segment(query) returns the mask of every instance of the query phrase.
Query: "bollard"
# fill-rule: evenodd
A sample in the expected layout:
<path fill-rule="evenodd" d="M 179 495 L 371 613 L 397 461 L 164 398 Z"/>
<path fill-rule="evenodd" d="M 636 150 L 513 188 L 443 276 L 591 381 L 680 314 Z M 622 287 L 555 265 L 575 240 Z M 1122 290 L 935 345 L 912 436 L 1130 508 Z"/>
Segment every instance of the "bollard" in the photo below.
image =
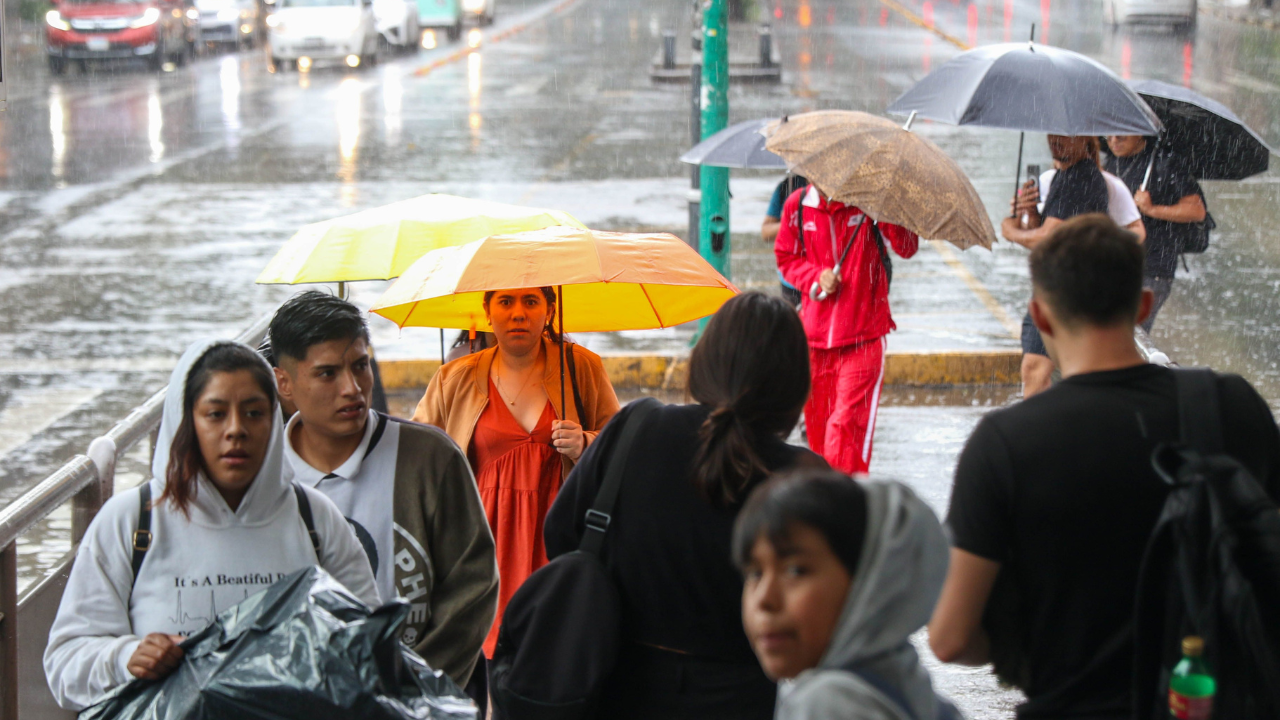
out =
<path fill-rule="evenodd" d="M 772 51 L 772 37 L 771 26 L 768 24 L 763 24 L 759 29 L 759 38 L 760 68 L 773 68 Z"/>
<path fill-rule="evenodd" d="M 674 31 L 668 30 L 662 31 L 662 67 L 666 70 L 673 70 L 676 66 L 676 35 Z"/>

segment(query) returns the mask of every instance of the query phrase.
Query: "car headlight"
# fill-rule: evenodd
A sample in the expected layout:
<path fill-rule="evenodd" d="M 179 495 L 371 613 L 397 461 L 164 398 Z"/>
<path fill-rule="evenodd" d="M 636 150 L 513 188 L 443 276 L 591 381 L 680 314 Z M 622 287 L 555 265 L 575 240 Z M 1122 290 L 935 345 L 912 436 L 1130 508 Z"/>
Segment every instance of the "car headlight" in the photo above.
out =
<path fill-rule="evenodd" d="M 69 23 L 61 17 L 60 13 L 56 10 L 51 10 L 46 13 L 45 19 L 49 26 L 59 30 L 68 31 L 71 29 Z"/>
<path fill-rule="evenodd" d="M 187 18 L 194 21 L 199 19 L 199 12 L 197 8 L 189 8 L 185 13 Z"/>
<path fill-rule="evenodd" d="M 471 12 L 479 12 L 483 10 L 485 4 L 485 0 L 463 0 L 462 3 L 464 10 Z"/>
<path fill-rule="evenodd" d="M 265 23 L 271 29 L 283 33 L 285 29 L 284 23 L 280 17 L 274 14 L 272 14 L 267 16 Z"/>
<path fill-rule="evenodd" d="M 136 29 L 150 26 L 155 24 L 160 19 L 160 10 L 156 8 L 148 8 L 142 15 L 131 23 L 130 27 Z"/>

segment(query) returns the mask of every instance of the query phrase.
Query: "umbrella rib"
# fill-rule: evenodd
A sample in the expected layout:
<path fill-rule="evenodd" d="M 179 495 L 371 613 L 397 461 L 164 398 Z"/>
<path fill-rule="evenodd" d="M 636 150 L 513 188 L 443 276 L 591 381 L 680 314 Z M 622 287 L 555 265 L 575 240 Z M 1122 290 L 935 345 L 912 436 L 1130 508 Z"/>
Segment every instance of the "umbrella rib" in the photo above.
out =
<path fill-rule="evenodd" d="M 666 328 L 667 327 L 657 308 L 644 283 L 639 283 L 639 286 L 656 318 L 658 321 L 660 328 Z"/>

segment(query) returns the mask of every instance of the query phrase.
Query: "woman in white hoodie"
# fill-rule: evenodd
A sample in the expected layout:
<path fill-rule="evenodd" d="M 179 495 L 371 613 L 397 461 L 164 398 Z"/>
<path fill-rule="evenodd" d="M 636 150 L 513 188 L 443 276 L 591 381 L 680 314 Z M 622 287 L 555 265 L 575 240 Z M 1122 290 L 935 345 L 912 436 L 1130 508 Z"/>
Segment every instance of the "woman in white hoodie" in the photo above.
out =
<path fill-rule="evenodd" d="M 181 640 L 214 620 L 217 615 L 293 571 L 318 564 L 367 604 L 378 605 L 378 595 L 366 556 L 343 516 L 322 493 L 306 488 L 303 495 L 282 480 L 283 436 L 272 370 L 252 348 L 228 341 L 192 344 L 173 371 L 167 393 L 149 483 L 113 496 L 94 519 L 79 547 L 43 660 L 50 689 L 61 707 L 77 711 L 98 701 L 110 690 L 135 678 L 161 679 L 182 660 Z M 304 523 L 299 499 L 305 497 L 318 537 L 314 543 Z M 139 527 L 148 493 L 150 528 Z"/>

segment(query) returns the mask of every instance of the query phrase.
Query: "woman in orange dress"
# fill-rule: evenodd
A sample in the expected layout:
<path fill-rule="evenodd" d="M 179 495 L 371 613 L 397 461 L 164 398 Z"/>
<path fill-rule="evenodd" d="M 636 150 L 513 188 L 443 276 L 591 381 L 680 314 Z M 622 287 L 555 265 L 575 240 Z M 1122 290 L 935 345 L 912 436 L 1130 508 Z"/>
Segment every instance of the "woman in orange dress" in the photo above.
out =
<path fill-rule="evenodd" d="M 483 648 L 485 657 L 492 657 L 498 630 L 507 602 L 527 577 L 548 561 L 543 541 L 543 521 L 568 471 L 620 406 L 598 356 L 578 345 L 567 344 L 565 408 L 560 407 L 560 340 L 551 327 L 557 305 L 553 288 L 546 287 L 505 290 L 484 294 L 484 309 L 497 340 L 496 346 L 448 363 L 435 375 L 416 410 L 413 420 L 441 427 L 467 452 L 495 540 L 500 579 L 498 615 Z"/>

